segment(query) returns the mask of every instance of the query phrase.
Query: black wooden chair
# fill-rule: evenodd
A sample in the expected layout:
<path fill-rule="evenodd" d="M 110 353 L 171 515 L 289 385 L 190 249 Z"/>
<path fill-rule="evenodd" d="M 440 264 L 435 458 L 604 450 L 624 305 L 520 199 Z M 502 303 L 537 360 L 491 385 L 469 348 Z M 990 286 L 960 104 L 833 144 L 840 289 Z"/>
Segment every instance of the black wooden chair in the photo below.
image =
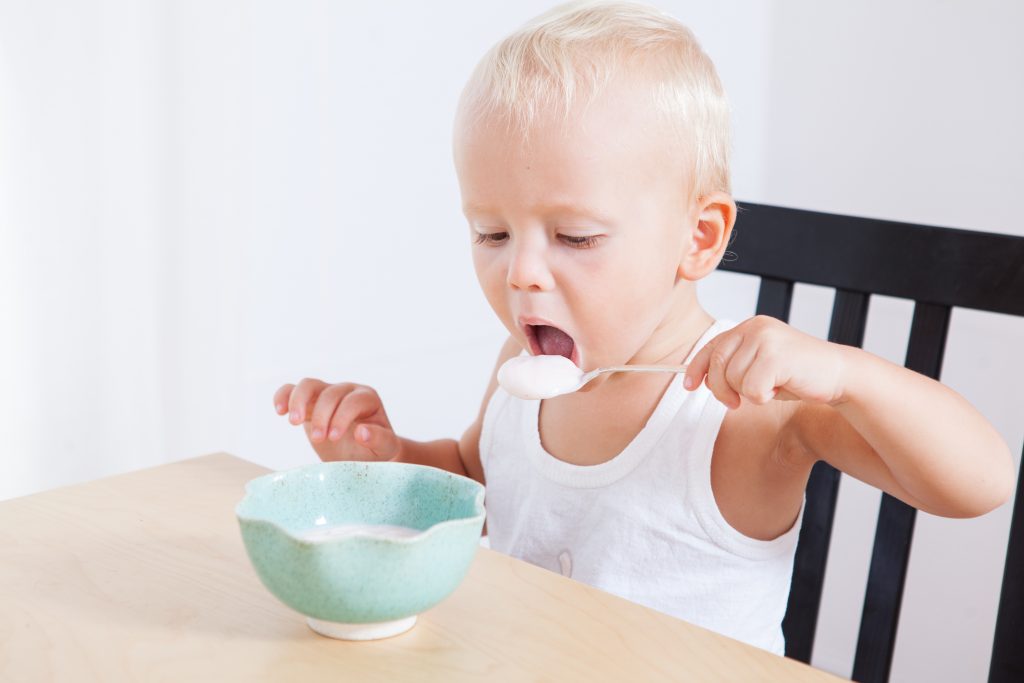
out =
<path fill-rule="evenodd" d="M 938 380 L 953 306 L 1024 316 L 1024 238 L 831 214 L 741 202 L 731 249 L 736 257 L 721 264 L 722 270 L 761 276 L 756 312 L 788 321 L 794 282 L 832 287 L 836 291 L 828 340 L 861 347 L 872 293 L 913 300 L 915 304 L 905 366 Z M 916 510 L 884 493 L 876 529 L 853 669 L 853 680 L 865 682 L 887 681 L 890 671 Z M 840 474 L 826 463 L 817 463 L 808 482 L 806 507 L 796 555 L 791 593 L 783 625 L 787 656 L 806 662 L 810 659 L 817 622 Z M 989 676 L 990 683 L 1024 682 L 1024 484 L 1019 476 L 1016 493 Z"/>

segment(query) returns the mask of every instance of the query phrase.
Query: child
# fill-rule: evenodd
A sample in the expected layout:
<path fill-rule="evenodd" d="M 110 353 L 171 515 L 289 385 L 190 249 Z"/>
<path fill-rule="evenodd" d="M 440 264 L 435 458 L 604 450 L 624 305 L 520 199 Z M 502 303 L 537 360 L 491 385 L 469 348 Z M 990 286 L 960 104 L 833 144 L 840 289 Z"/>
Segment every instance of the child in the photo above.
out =
<path fill-rule="evenodd" d="M 932 380 L 855 348 L 824 342 L 771 318 L 756 317 L 737 324 L 714 320 L 698 303 L 695 283 L 717 268 L 737 217 L 728 170 L 728 107 L 713 65 L 684 26 L 658 10 L 627 3 L 569 4 L 550 10 L 496 45 L 476 68 L 458 104 L 453 149 L 477 276 L 488 301 L 511 335 L 500 351 L 477 418 L 460 438 L 420 443 L 395 435 L 377 392 L 366 386 L 309 379 L 283 386 L 274 395 L 276 410 L 304 428 L 321 460 L 392 460 L 436 466 L 487 483 L 488 537 L 493 548 L 779 654 L 785 650 L 781 629 L 809 471 L 819 459 L 932 514 L 959 518 L 984 514 L 1009 498 L 1014 475 L 1010 450 L 990 424 L 957 394 Z M 687 373 L 617 373 L 601 375 L 578 392 L 544 400 L 520 400 L 497 386 L 496 371 L 509 357 L 524 354 L 562 354 L 586 370 L 613 365 L 690 363 Z"/>

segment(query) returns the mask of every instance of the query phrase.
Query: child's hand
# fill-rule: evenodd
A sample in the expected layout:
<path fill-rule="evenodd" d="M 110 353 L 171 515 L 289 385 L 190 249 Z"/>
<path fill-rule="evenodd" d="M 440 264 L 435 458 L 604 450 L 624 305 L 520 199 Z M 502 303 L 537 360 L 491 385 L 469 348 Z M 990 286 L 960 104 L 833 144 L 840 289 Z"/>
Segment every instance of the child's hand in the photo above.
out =
<path fill-rule="evenodd" d="M 351 383 L 329 384 L 315 379 L 304 379 L 297 385 L 285 384 L 274 393 L 274 406 L 279 415 L 289 414 L 289 421 L 294 425 L 303 424 L 309 441 L 322 461 L 355 460 L 361 461 L 390 460 L 400 455 L 401 441 L 392 428 L 376 391 L 370 387 Z"/>
<path fill-rule="evenodd" d="M 774 399 L 808 401 L 835 405 L 844 399 L 844 347 L 812 337 L 772 317 L 756 316 L 713 338 L 696 354 L 689 366 L 684 381 L 687 390 L 696 388 L 705 377 L 707 385 L 717 399 L 731 409 L 739 408 L 741 397 L 759 405 Z"/>

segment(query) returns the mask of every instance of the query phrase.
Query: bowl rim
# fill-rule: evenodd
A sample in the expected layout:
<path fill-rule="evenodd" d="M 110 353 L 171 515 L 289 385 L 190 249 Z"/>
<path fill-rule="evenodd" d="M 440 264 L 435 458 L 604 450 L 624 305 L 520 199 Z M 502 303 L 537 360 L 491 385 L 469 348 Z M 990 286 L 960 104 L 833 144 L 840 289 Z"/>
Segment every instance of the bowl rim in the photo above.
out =
<path fill-rule="evenodd" d="M 436 467 L 421 464 L 386 461 L 356 461 L 330 461 L 308 464 L 266 473 L 246 482 L 244 495 L 235 506 L 235 515 L 240 524 L 244 522 L 266 524 L 301 545 L 320 545 L 332 543 L 341 543 L 361 537 L 398 545 L 407 545 L 419 542 L 436 533 L 438 529 L 471 525 L 486 519 L 486 510 L 484 505 L 485 487 L 474 479 Z M 476 490 L 474 497 L 474 512 L 472 516 L 449 519 L 435 524 L 410 536 L 397 537 L 380 535 L 368 530 L 361 530 L 345 537 L 313 539 L 305 538 L 292 533 L 276 522 L 263 516 L 242 513 L 240 509 L 255 493 L 256 488 L 260 482 L 271 481 L 306 470 L 330 469 L 339 467 L 349 467 L 354 465 L 373 466 L 396 466 L 400 468 L 410 468 L 432 470 L 470 482 Z"/>

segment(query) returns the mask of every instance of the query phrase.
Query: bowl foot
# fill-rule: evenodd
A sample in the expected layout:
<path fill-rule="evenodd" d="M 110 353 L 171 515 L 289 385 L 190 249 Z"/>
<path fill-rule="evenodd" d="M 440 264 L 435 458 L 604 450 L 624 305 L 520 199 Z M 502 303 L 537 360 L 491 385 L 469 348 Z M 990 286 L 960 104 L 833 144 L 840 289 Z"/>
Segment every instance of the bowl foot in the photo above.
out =
<path fill-rule="evenodd" d="M 380 639 L 395 636 L 410 630 L 416 624 L 417 614 L 409 617 L 393 621 L 373 623 L 354 624 L 326 621 L 307 617 L 307 622 L 310 628 L 321 635 L 337 639 L 359 641 Z"/>

